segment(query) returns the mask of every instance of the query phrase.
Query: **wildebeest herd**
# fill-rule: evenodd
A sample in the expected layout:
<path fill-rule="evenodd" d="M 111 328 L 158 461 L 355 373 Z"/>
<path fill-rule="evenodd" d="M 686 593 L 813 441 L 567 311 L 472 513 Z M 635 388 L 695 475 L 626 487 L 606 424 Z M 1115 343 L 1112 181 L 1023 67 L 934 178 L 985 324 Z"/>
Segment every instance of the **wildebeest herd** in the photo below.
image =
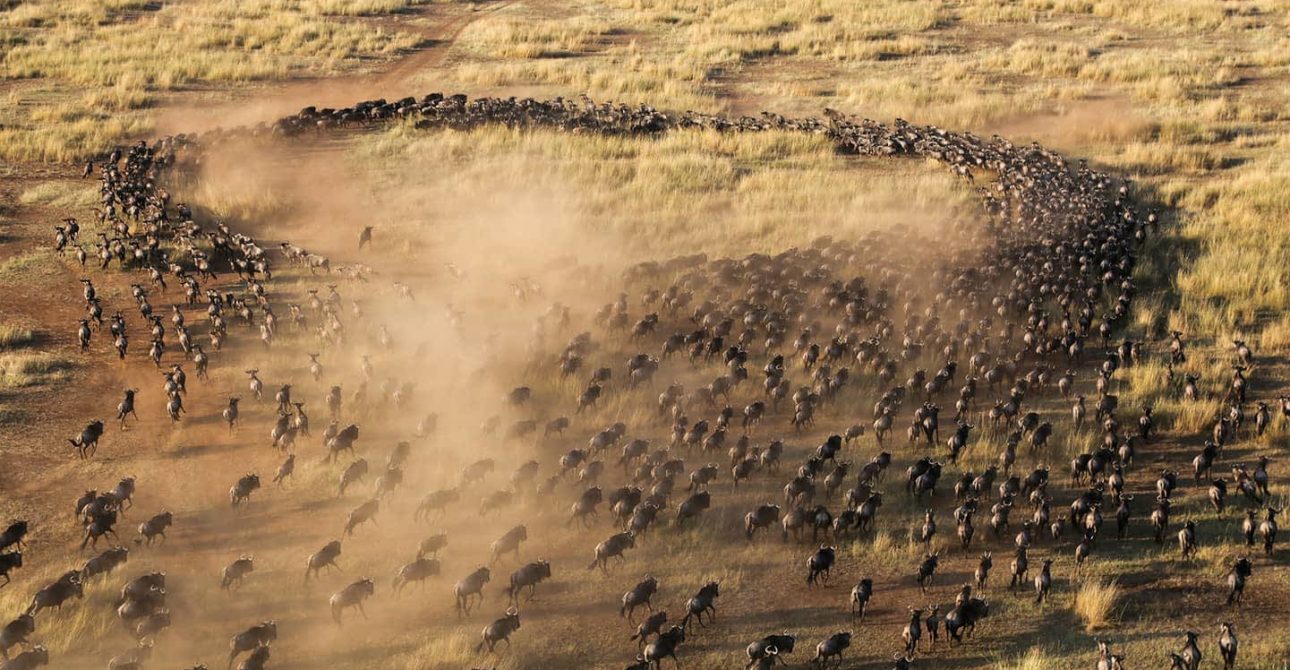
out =
<path fill-rule="evenodd" d="M 587 563 L 560 564 L 538 557 L 495 581 L 493 566 L 523 556 L 528 526 L 514 526 L 452 587 L 438 580 L 447 534 L 426 537 L 412 562 L 387 566 L 394 577 L 388 598 L 430 587 L 465 619 L 484 607 L 491 582 L 505 583 L 506 610 L 481 631 L 478 652 L 505 654 L 543 582 L 614 573 L 664 525 L 676 532 L 704 524 L 743 486 L 779 490 L 776 499 L 742 511 L 742 527 L 705 529 L 734 543 L 761 543 L 767 534 L 820 546 L 803 554 L 794 589 L 828 588 L 851 543 L 870 541 L 884 524 L 883 502 L 908 495 L 920 511 L 907 531 L 926 551 L 905 573 L 927 594 L 948 561 L 970 563 L 975 576 L 950 603 L 883 603 L 909 613 L 907 626 L 891 633 L 894 668 L 907 668 L 944 634 L 960 645 L 1000 607 L 987 595 L 1000 580 L 1047 601 L 1061 554 L 1073 556 L 1072 583 L 1105 546 L 1123 542 L 1141 520 L 1126 480 L 1157 436 L 1151 407 L 1123 408 L 1115 391 L 1126 369 L 1160 356 L 1180 397 L 1199 402 L 1199 378 L 1187 372 L 1187 336 L 1154 332 L 1163 346 L 1127 339 L 1140 250 L 1160 221 L 1134 200 L 1130 184 L 1044 149 L 900 122 L 890 125 L 828 113 L 824 118 L 725 117 L 563 100 L 475 99 L 434 95 L 334 109 L 309 108 L 268 125 L 142 142 L 84 167 L 101 176 L 101 209 L 91 253 L 74 218 L 56 227 L 55 251 L 75 253 L 81 266 L 129 272 L 133 305 L 105 304 L 91 279 L 82 280 L 86 317 L 74 326 L 82 350 L 110 349 L 121 359 L 138 357 L 130 335 L 147 332 L 146 358 L 165 375 L 158 405 L 172 422 L 184 423 L 189 382 L 204 384 L 215 365 L 246 372 L 245 397 L 277 407 L 264 433 L 282 460 L 271 482 L 280 486 L 294 477 L 297 449 L 308 440 L 338 469 L 338 494 L 365 487 L 371 495 L 351 510 L 338 537 L 305 558 L 304 582 L 338 569 L 348 538 L 370 523 L 412 524 L 459 514 L 485 516 L 523 501 L 536 511 L 557 513 L 586 537 Z M 461 130 L 489 124 L 642 137 L 680 131 L 811 133 L 825 136 L 844 154 L 926 158 L 981 186 L 980 221 L 956 228 L 945 250 L 903 248 L 899 230 L 855 240 L 822 239 L 776 254 L 714 259 L 700 253 L 632 265 L 620 277 L 622 292 L 592 314 L 578 314 L 557 303 L 536 319 L 528 368 L 498 372 L 516 377 L 485 433 L 531 445 L 532 461 L 483 455 L 463 468 L 456 485 L 426 492 L 409 520 L 380 516 L 390 499 L 437 431 L 435 408 L 419 406 L 414 382 L 386 382 L 371 390 L 374 362 L 363 354 L 357 376 L 322 385 L 326 424 L 316 441 L 295 379 L 261 381 L 258 354 L 300 345 L 315 386 L 327 377 L 326 360 L 361 356 L 350 335 L 363 313 L 346 309 L 336 282 L 297 295 L 275 285 L 275 275 L 373 282 L 370 265 L 337 263 L 309 249 L 308 240 L 270 244 L 200 215 L 169 193 L 194 181 L 204 153 L 232 141 L 304 142 L 320 134 L 394 123 Z M 1274 562 L 1278 529 L 1267 456 L 1250 465 L 1233 461 L 1229 478 L 1214 473 L 1225 446 L 1262 437 L 1274 422 L 1270 403 L 1246 397 L 1255 354 L 1238 341 L 1223 407 L 1192 466 L 1191 483 L 1220 515 L 1234 502 L 1245 517 L 1241 541 L 1252 550 L 1229 566 L 1225 606 L 1239 606 L 1258 565 Z M 716 579 L 704 583 L 677 613 L 653 607 L 660 580 L 648 574 L 621 596 L 624 661 L 641 670 L 680 660 L 705 627 L 726 625 L 719 604 L 740 594 Z M 82 596 L 85 584 L 122 568 L 131 549 L 112 545 L 36 591 L 30 605 L 0 632 L 3 670 L 28 670 L 49 663 L 49 650 L 33 643 L 41 622 Z M 171 624 L 164 572 L 134 577 L 122 588 L 116 612 L 140 644 L 108 665 L 115 670 L 145 666 L 155 637 Z M 842 666 L 858 626 L 892 586 L 863 573 L 837 603 L 837 632 L 818 641 L 809 662 Z M 137 481 L 127 477 L 109 491 L 88 490 L 75 504 L 85 551 L 97 551 L 131 506 Z M 1171 506 L 1190 482 L 1164 462 L 1147 523 L 1157 544 L 1177 540 L 1183 557 L 1207 542 L 1194 522 L 1171 519 Z M 1215 638 L 1180 630 L 1177 654 L 1133 662 L 1197 670 L 1205 653 L 1234 668 L 1239 652 L 1235 627 L 1214 614 Z M 384 404 L 423 417 L 382 463 L 357 454 L 366 432 L 356 408 Z M 227 663 L 242 670 L 267 668 L 279 626 L 271 618 L 234 634 Z M 796 652 L 792 617 L 745 648 L 746 668 L 771 668 Z M 328 601 L 337 626 L 386 595 L 372 576 L 357 575 Z M 1072 459 L 1067 484 L 1049 477 L 1056 441 L 1090 431 L 1097 447 Z M 0 538 L 0 575 L 22 568 L 22 541 L 41 524 L 17 521 Z M 184 516 L 162 511 L 139 524 L 137 544 L 161 543 Z M 70 442 L 85 460 L 107 443 L 104 419 L 94 415 Z M 246 552 L 212 579 L 232 592 L 254 573 L 255 558 Z M 256 504 L 260 474 L 248 471 L 228 489 L 232 507 Z M 577 381 L 574 393 L 540 400 L 559 413 L 538 412 L 539 376 Z M 150 393 L 127 388 L 114 418 L 124 428 Z M 1102 640 L 1088 665 L 1122 670 L 1127 659 Z M 230 395 L 219 419 L 243 436 L 240 395 Z M 496 473 L 512 472 L 508 487 L 482 495 L 478 486 Z M 1011 556 L 1006 580 L 990 579 L 995 551 Z M 636 410 L 599 423 L 611 397 Z M 972 451 L 990 448 L 990 466 L 975 470 L 966 464 Z M 587 436 L 586 447 L 552 449 L 567 432 Z M 184 298 L 158 310 L 152 304 L 174 285 Z M 937 541 L 952 518 L 954 552 L 939 551 Z M 371 252 L 373 227 L 358 232 L 358 252 Z M 410 284 L 393 282 L 398 299 L 414 300 Z M 375 338 L 386 349 L 398 347 L 382 325 Z M 799 442 L 811 430 L 829 435 L 816 446 Z M 892 465 L 905 469 L 899 486 L 886 485 Z"/>

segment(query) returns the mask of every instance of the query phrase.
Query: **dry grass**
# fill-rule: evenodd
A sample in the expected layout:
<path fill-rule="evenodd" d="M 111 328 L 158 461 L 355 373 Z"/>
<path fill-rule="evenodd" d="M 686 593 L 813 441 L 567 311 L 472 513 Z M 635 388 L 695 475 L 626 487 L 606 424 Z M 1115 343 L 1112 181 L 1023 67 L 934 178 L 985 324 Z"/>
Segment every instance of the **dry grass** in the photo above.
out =
<path fill-rule="evenodd" d="M 170 91 L 201 85 L 227 85 L 356 69 L 362 61 L 393 55 L 416 44 L 417 37 L 375 25 L 334 20 L 333 15 L 362 16 L 395 12 L 420 3 L 416 0 L 365 0 L 353 3 L 330 0 L 264 0 L 252 3 L 217 0 L 162 5 L 155 10 L 143 2 L 120 1 L 106 3 L 81 1 L 26 3 L 0 15 L 0 43 L 6 46 L 0 66 L 0 80 L 20 81 L 0 104 L 0 155 L 10 160 L 71 160 L 98 153 L 115 141 L 148 133 L 151 127 L 146 109 Z"/>
<path fill-rule="evenodd" d="M 66 379 L 70 374 L 72 363 L 64 358 L 48 353 L 8 353 L 0 355 L 0 388 L 21 388 L 52 383 Z"/>
<path fill-rule="evenodd" d="M 0 326 L 0 350 L 16 348 L 28 345 L 35 341 L 35 332 L 28 328 L 21 327 L 8 323 L 2 323 Z"/>
<path fill-rule="evenodd" d="M 1111 623 L 1113 618 L 1113 611 L 1120 594 L 1120 589 L 1117 582 L 1086 581 L 1075 594 L 1073 607 L 1075 612 L 1084 624 L 1085 630 L 1090 632 L 1103 628 Z"/>

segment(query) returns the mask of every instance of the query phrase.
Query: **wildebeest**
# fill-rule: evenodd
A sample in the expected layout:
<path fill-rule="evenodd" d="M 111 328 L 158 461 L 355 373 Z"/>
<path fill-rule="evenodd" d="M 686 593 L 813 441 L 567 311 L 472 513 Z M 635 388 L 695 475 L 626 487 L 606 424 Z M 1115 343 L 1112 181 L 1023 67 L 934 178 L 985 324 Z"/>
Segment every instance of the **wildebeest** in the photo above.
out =
<path fill-rule="evenodd" d="M 852 633 L 843 631 L 833 634 L 817 645 L 815 657 L 811 660 L 812 664 L 818 664 L 822 668 L 827 668 L 830 660 L 836 658 L 841 667 L 845 650 L 851 645 Z"/>
<path fill-rule="evenodd" d="M 661 669 L 663 658 L 671 658 L 679 665 L 675 653 L 680 644 L 685 641 L 685 623 L 678 626 L 672 626 L 669 630 L 658 635 L 657 639 L 645 645 L 643 656 L 645 661 L 651 664 L 655 670 Z"/>
<path fill-rule="evenodd" d="M 862 623 L 870 600 L 873 594 L 873 580 L 867 577 L 861 579 L 853 588 L 850 595 L 850 604 L 852 616 L 857 616 Z"/>
<path fill-rule="evenodd" d="M 307 560 L 307 565 L 305 575 L 305 581 L 307 582 L 310 576 L 317 576 L 324 568 L 331 567 L 335 568 L 339 570 L 336 560 L 341 553 L 341 542 L 338 540 L 333 540 L 318 551 L 310 555 Z"/>
<path fill-rule="evenodd" d="M 808 575 L 806 579 L 807 586 L 814 585 L 818 582 L 827 585 L 832 566 L 836 561 L 836 548 L 831 546 L 821 546 L 808 560 Z"/>
<path fill-rule="evenodd" d="M 1240 557 L 1234 563 L 1228 575 L 1229 594 L 1227 600 L 1227 605 L 1240 604 L 1243 598 L 1243 594 L 1247 580 L 1252 574 L 1252 562 L 1246 557 Z"/>
<path fill-rule="evenodd" d="M 630 548 L 634 548 L 636 535 L 634 531 L 630 530 L 617 533 L 597 545 L 594 552 L 594 559 L 588 566 L 589 571 L 599 566 L 602 571 L 607 573 L 608 559 L 616 557 L 624 561 L 623 553 Z"/>
<path fill-rule="evenodd" d="M 380 498 L 371 498 L 349 512 L 343 533 L 346 536 L 352 535 L 356 528 L 364 523 L 369 522 L 376 523 L 375 516 L 379 512 L 380 502 Z"/>
<path fill-rule="evenodd" d="M 424 583 L 427 578 L 440 574 L 440 564 L 438 560 L 432 558 L 418 557 L 417 559 L 400 567 L 393 581 L 392 591 L 395 596 L 399 595 L 405 586 L 414 582 Z"/>
<path fill-rule="evenodd" d="M 22 567 L 23 563 L 23 553 L 16 551 L 8 553 L 0 553 L 0 576 L 5 579 L 4 584 L 0 584 L 0 589 L 8 585 L 11 580 L 9 573 L 16 568 Z"/>
<path fill-rule="evenodd" d="M 235 587 L 240 588 L 242 582 L 254 569 L 254 558 L 245 554 L 236 559 L 223 569 L 220 585 L 221 590 L 229 590 Z"/>
<path fill-rule="evenodd" d="M 493 651 L 496 643 L 504 640 L 510 647 L 509 636 L 520 628 L 520 618 L 518 612 L 512 607 L 507 610 L 504 616 L 489 624 L 481 633 L 481 641 L 474 650 L 478 653 L 487 645 L 489 653 Z"/>
<path fill-rule="evenodd" d="M 38 590 L 25 613 L 34 616 L 44 609 L 53 608 L 61 610 L 62 605 L 72 598 L 83 598 L 84 593 L 81 573 L 75 569 L 65 573 L 54 581 Z"/>
<path fill-rule="evenodd" d="M 138 532 L 141 539 L 135 539 L 136 544 L 141 544 L 146 540 L 146 545 L 151 546 L 155 538 L 159 536 L 164 543 L 166 536 L 165 531 L 173 522 L 173 514 L 168 511 L 163 511 L 140 524 L 138 528 Z"/>
<path fill-rule="evenodd" d="M 36 631 L 35 618 L 29 614 L 21 614 L 0 629 L 0 655 L 6 660 L 10 658 L 8 650 L 18 645 L 27 645 L 29 636 Z"/>
<path fill-rule="evenodd" d="M 248 473 L 238 479 L 230 489 L 230 502 L 233 507 L 238 507 L 244 502 L 249 501 L 251 494 L 260 487 L 260 480 L 257 474 L 252 473 Z"/>
<path fill-rule="evenodd" d="M 31 648 L 22 652 L 18 655 L 1 664 L 0 665 L 0 670 L 34 670 L 49 663 L 49 657 L 48 650 L 42 645 L 36 645 Z"/>
<path fill-rule="evenodd" d="M 68 439 L 72 446 L 77 449 L 80 458 L 85 459 L 93 456 L 97 449 L 98 443 L 104 432 L 104 423 L 100 420 L 95 420 L 90 423 L 83 429 L 78 437 L 73 439 Z"/>
<path fill-rule="evenodd" d="M 86 580 L 99 575 L 105 575 L 110 573 L 128 560 L 129 549 L 123 546 L 116 546 L 107 549 L 86 561 L 81 568 L 82 579 Z"/>
<path fill-rule="evenodd" d="M 507 553 L 511 553 L 518 557 L 520 546 L 528 537 L 526 526 L 521 524 L 512 528 L 491 544 L 490 548 L 491 554 L 490 565 L 494 563 L 503 555 Z"/>
<path fill-rule="evenodd" d="M 417 558 L 421 558 L 427 555 L 437 558 L 438 552 L 447 546 L 448 539 L 446 533 L 439 533 L 425 538 L 418 543 Z"/>
<path fill-rule="evenodd" d="M 228 667 L 231 668 L 238 655 L 266 647 L 277 639 L 277 624 L 275 620 L 266 620 L 247 629 L 235 635 L 230 642 L 230 653 L 228 659 Z"/>
<path fill-rule="evenodd" d="M 715 581 L 708 581 L 687 603 L 687 613 L 682 622 L 682 628 L 686 627 L 692 617 L 696 619 L 701 627 L 705 625 L 703 619 L 705 613 L 709 615 L 709 620 L 715 619 L 716 610 L 715 603 L 719 595 L 719 583 Z"/>
<path fill-rule="evenodd" d="M 470 614 L 472 596 L 477 596 L 481 604 L 483 600 L 483 586 L 491 580 L 491 574 L 488 568 L 481 566 L 454 585 L 454 592 L 458 616 L 466 616 Z"/>
<path fill-rule="evenodd" d="M 980 620 L 989 616 L 989 606 L 987 601 L 977 598 L 969 598 L 961 604 L 957 604 L 946 616 L 944 621 L 946 632 L 950 635 L 953 642 L 961 643 L 964 632 L 970 637 L 974 631 L 975 626 Z"/>
<path fill-rule="evenodd" d="M 777 658 L 779 654 L 790 654 L 794 651 L 796 637 L 786 632 L 781 634 L 770 635 L 749 644 L 745 650 L 749 660 L 744 670 L 750 670 L 761 661 L 769 657 L 776 657 L 777 662 L 785 662 Z"/>
<path fill-rule="evenodd" d="M 510 578 L 510 584 L 505 590 L 509 600 L 513 603 L 517 602 L 520 591 L 525 588 L 529 588 L 529 594 L 527 600 L 533 600 L 536 592 L 536 585 L 551 577 L 551 571 L 550 562 L 543 560 L 539 560 L 525 565 L 513 572 Z"/>
<path fill-rule="evenodd" d="M 342 614 L 345 609 L 355 607 L 359 610 L 363 617 L 367 618 L 363 603 L 367 599 L 373 596 L 375 592 L 374 580 L 364 577 L 350 584 L 337 593 L 333 594 L 329 600 L 329 604 L 332 618 L 339 626 L 342 622 Z"/>
<path fill-rule="evenodd" d="M 632 621 L 632 616 L 636 608 L 643 605 L 652 613 L 653 611 L 651 600 L 658 589 L 658 580 L 651 575 L 646 575 L 641 581 L 623 595 L 621 601 L 620 616 Z"/>

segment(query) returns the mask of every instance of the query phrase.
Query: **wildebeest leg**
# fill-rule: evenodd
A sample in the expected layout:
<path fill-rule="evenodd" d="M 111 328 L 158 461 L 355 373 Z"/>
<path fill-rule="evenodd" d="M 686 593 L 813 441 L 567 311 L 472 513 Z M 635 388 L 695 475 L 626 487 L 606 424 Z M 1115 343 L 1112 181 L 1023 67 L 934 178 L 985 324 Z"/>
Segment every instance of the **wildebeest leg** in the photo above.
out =
<path fill-rule="evenodd" d="M 366 614 L 364 607 L 361 601 L 357 603 L 357 606 L 364 619 L 366 619 L 369 617 Z"/>

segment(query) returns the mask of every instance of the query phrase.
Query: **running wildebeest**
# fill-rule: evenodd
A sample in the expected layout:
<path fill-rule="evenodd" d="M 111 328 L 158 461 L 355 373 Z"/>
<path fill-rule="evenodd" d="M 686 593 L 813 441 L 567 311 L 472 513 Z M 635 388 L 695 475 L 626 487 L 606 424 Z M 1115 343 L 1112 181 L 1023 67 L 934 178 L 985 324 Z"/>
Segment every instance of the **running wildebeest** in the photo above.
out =
<path fill-rule="evenodd" d="M 643 605 L 653 614 L 651 599 L 658 590 L 658 580 L 651 575 L 647 575 L 621 598 L 620 617 L 627 618 L 630 622 L 636 608 Z"/>
<path fill-rule="evenodd" d="M 343 611 L 348 608 L 355 607 L 359 610 L 363 617 L 368 618 L 362 603 L 375 594 L 375 588 L 374 581 L 368 578 L 363 577 L 347 586 L 340 591 L 332 595 L 329 602 L 332 617 L 337 625 L 341 625 Z"/>
<path fill-rule="evenodd" d="M 341 553 L 341 542 L 338 540 L 333 540 L 318 551 L 310 555 L 307 560 L 307 565 L 305 575 L 305 580 L 307 583 L 310 576 L 317 576 L 324 568 L 331 567 L 340 569 L 336 562 L 336 560 Z"/>
<path fill-rule="evenodd" d="M 718 582 L 709 580 L 687 603 L 687 613 L 682 621 L 681 628 L 687 627 L 692 616 L 696 619 L 701 627 L 705 626 L 703 619 L 705 613 L 709 615 L 709 621 L 715 618 L 716 611 L 715 602 L 720 595 Z"/>
<path fill-rule="evenodd" d="M 536 585 L 551 577 L 551 570 L 550 563 L 544 560 L 540 560 L 525 565 L 513 572 L 510 578 L 510 584 L 505 590 L 512 605 L 517 602 L 520 591 L 525 588 L 529 589 L 528 601 L 534 600 Z"/>
<path fill-rule="evenodd" d="M 839 666 L 842 666 L 844 652 L 851 645 L 852 633 L 848 632 L 839 632 L 833 634 L 817 645 L 816 654 L 810 663 L 817 664 L 822 668 L 827 668 L 830 660 L 836 658 Z"/>
<path fill-rule="evenodd" d="M 242 555 L 223 569 L 220 586 L 221 590 L 229 590 L 240 587 L 246 576 L 253 572 L 254 568 L 254 564 L 253 557 L 246 555 Z"/>
<path fill-rule="evenodd" d="M 477 596 L 481 604 L 483 600 L 483 589 L 485 585 L 491 578 L 491 574 L 488 568 L 481 566 L 454 585 L 454 591 L 458 616 L 469 616 L 471 596 Z"/>
<path fill-rule="evenodd" d="M 235 635 L 230 642 L 230 651 L 228 659 L 228 668 L 232 667 L 235 660 L 241 654 L 249 651 L 253 652 L 258 649 L 267 647 L 277 639 L 277 624 L 275 620 L 266 620 Z"/>
<path fill-rule="evenodd" d="M 476 653 L 481 652 L 486 645 L 490 653 L 494 651 L 495 644 L 500 641 L 505 641 L 510 647 L 509 636 L 520 628 L 520 618 L 518 613 L 513 607 L 508 609 L 503 617 L 496 620 L 485 628 L 481 634 L 481 641 L 475 649 Z"/>
<path fill-rule="evenodd" d="M 104 432 L 104 426 L 103 422 L 99 420 L 95 420 L 85 427 L 77 438 L 68 440 L 72 446 L 77 449 L 80 458 L 85 459 L 93 456 L 97 450 L 98 443 Z"/>
<path fill-rule="evenodd" d="M 251 494 L 260 487 L 260 480 L 257 474 L 248 473 L 237 480 L 231 488 L 229 493 L 231 504 L 235 508 L 240 506 L 244 502 L 249 501 Z"/>

